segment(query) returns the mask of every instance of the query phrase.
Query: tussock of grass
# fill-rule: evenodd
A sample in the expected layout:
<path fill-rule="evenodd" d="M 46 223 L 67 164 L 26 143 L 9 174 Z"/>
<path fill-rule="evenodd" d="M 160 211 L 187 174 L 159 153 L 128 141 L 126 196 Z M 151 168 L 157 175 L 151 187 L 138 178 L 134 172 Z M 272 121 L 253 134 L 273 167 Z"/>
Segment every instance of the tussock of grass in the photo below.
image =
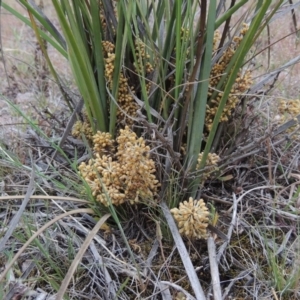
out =
<path fill-rule="evenodd" d="M 134 0 L 123 15 L 125 2 L 101 1 L 100 19 L 94 2 L 87 19 L 81 18 L 81 12 L 87 10 L 86 2 L 74 13 L 66 0 L 64 10 L 59 11 L 58 1 L 40 3 L 40 7 L 49 17 L 49 22 L 22 0 L 36 19 L 36 30 L 43 38 L 37 43 L 32 30 L 15 30 L 14 40 L 6 41 L 7 35 L 4 31 L 1 39 L 12 44 L 4 49 L 9 86 L 2 83 L 2 99 L 8 106 L 0 106 L 0 119 L 14 129 L 3 131 L 0 144 L 0 299 L 29 296 L 53 299 L 188 299 L 222 298 L 261 299 L 300 299 L 299 182 L 299 101 L 282 71 L 300 61 L 294 52 L 287 62 L 278 59 L 282 51 L 276 47 L 290 47 L 292 36 L 269 47 L 273 40 L 268 30 L 264 30 L 251 48 L 256 31 L 252 26 L 241 32 L 243 19 L 265 23 L 275 10 L 260 14 L 261 7 L 246 5 L 231 19 L 226 19 L 225 1 L 220 1 L 217 20 L 213 18 L 215 1 L 200 1 L 207 8 L 201 12 L 196 4 L 175 2 L 171 11 L 167 0 L 153 6 L 149 15 L 143 13 L 149 8 L 145 2 Z M 192 194 L 196 195 L 192 199 L 203 199 L 205 224 L 200 235 L 209 239 L 194 239 L 193 233 L 182 238 L 169 210 L 177 211 L 180 203 Z M 89 159 L 104 159 L 106 164 L 118 161 L 118 168 L 127 167 L 107 180 L 113 172 L 94 171 L 92 180 L 85 181 L 78 171 L 78 165 L 87 166 Z M 191 202 L 178 218 L 180 228 L 193 227 L 196 219 Z M 268 49 L 256 57 L 257 64 L 263 64 L 263 72 L 243 63 L 248 46 L 251 50 L 247 55 L 248 62 L 264 48 Z M 115 207 L 110 184 L 121 194 L 127 195 L 126 202 Z M 85 130 L 75 127 L 76 139 L 69 134 L 76 119 L 89 123 Z M 153 190 L 142 184 L 147 172 L 146 161 L 149 165 Z M 77 19 L 73 25 L 62 23 L 64 12 Z M 51 29 L 50 22 L 57 25 L 59 20 L 64 37 Z M 130 139 L 116 145 L 124 127 Z M 69 51 L 68 68 L 64 68 L 67 46 L 75 52 Z M 138 169 L 129 165 L 134 160 L 143 161 Z M 49 3 L 57 3 L 58 19 Z M 276 36 L 287 26 L 277 26 Z M 45 49 L 49 55 L 51 64 L 44 59 Z M 99 179 L 96 194 L 93 183 L 94 179 Z M 289 18 L 278 12 L 274 18 Z M 103 132 L 92 138 L 99 126 Z M 69 29 L 73 29 L 74 40 L 68 35 Z M 208 22 L 196 22 L 199 15 Z M 252 20 L 251 14 L 256 8 L 258 13 Z M 81 102 L 85 105 L 86 113 L 81 112 Z M 276 22 L 270 22 L 269 29 L 273 30 Z M 50 80 L 50 73 L 55 77 L 57 82 Z M 101 202 L 96 198 L 101 189 Z M 90 34 L 92 27 L 98 35 Z M 253 37 L 243 41 L 242 36 Z M 14 58 L 21 53 L 20 61 Z M 171 14 L 164 14 L 162 7 Z"/>

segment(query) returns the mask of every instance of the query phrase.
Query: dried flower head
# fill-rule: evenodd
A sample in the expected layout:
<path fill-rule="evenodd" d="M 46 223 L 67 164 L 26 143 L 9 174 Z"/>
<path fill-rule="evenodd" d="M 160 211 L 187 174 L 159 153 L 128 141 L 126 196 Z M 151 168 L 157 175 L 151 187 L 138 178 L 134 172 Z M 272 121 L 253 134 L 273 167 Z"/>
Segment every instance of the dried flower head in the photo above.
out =
<path fill-rule="evenodd" d="M 119 109 L 117 113 L 118 119 L 119 121 L 123 121 L 127 124 L 133 124 L 133 119 L 129 117 L 135 117 L 138 107 L 132 95 L 135 93 L 134 87 L 128 85 L 128 80 L 121 71 L 119 78 L 119 83 L 118 94 L 117 96 Z M 105 58 L 105 74 L 106 80 L 109 84 L 108 85 L 109 89 L 112 90 L 112 85 L 114 69 L 115 57 L 115 45 L 107 41 L 103 41 L 102 44 L 104 52 Z M 149 64 L 147 68 L 150 68 Z"/>
<path fill-rule="evenodd" d="M 216 52 L 218 45 L 219 41 L 220 43 L 221 35 L 220 33 L 217 29 L 214 34 L 213 43 L 213 51 Z"/>
<path fill-rule="evenodd" d="M 297 117 L 300 113 L 300 100 L 298 99 L 295 99 L 291 100 L 282 100 L 280 101 L 278 111 L 279 109 L 279 123 L 282 124 L 291 119 L 293 119 L 298 122 Z M 288 134 L 289 133 L 296 131 L 295 130 L 299 128 L 299 123 L 287 129 Z M 292 135 L 294 139 L 299 139 L 299 134 Z"/>
<path fill-rule="evenodd" d="M 142 137 L 138 138 L 127 126 L 121 131 L 116 141 L 118 145 L 115 147 L 115 142 L 108 133 L 99 132 L 93 137 L 95 154 L 94 158 L 87 163 L 82 163 L 79 167 L 79 171 L 82 176 L 90 186 L 94 197 L 99 201 L 106 206 L 110 205 L 109 198 L 113 205 L 119 205 L 125 202 L 136 203 L 145 200 L 152 199 L 156 194 L 159 184 L 155 176 L 155 163 L 149 156 L 150 147 L 146 145 L 145 141 Z M 109 155 L 104 155 L 107 151 Z"/>
<path fill-rule="evenodd" d="M 124 174 L 121 179 L 126 187 L 125 193 L 131 200 L 131 202 L 137 202 L 141 199 L 146 198 L 152 198 L 156 192 L 159 183 L 154 174 L 155 172 L 155 162 L 149 157 L 150 149 L 146 144 L 142 137 L 138 138 L 135 133 L 130 130 L 127 125 L 124 130 L 120 130 L 120 136 L 117 138 L 118 148 L 117 156 Z"/>
<path fill-rule="evenodd" d="M 147 54 L 146 47 L 145 43 L 140 39 L 136 39 L 135 44 L 135 50 L 137 58 L 137 60 L 134 64 L 137 71 L 142 72 L 143 68 L 146 73 L 150 73 L 154 70 L 153 66 L 150 61 L 150 56 L 151 55 Z"/>
<path fill-rule="evenodd" d="M 104 153 L 112 147 L 114 142 L 110 133 L 98 131 L 93 137 L 93 143 L 94 147 L 93 148 L 95 152 L 100 153 Z"/>
<path fill-rule="evenodd" d="M 207 157 L 206 164 L 206 168 L 204 173 L 202 176 L 202 180 L 203 182 L 209 178 L 209 177 L 212 172 L 217 170 L 217 165 L 220 159 L 220 158 L 217 154 L 213 153 L 209 153 Z M 199 170 L 200 168 L 200 164 L 203 156 L 203 152 L 200 152 L 198 156 L 196 170 Z"/>
<path fill-rule="evenodd" d="M 241 41 L 244 36 L 248 30 L 248 25 L 244 23 L 239 35 L 234 37 L 231 44 L 227 49 L 223 55 L 213 67 L 211 71 L 210 78 L 210 86 L 208 94 L 210 98 L 213 95 L 220 80 L 225 73 L 226 69 Z M 224 109 L 220 118 L 220 122 L 224 122 L 228 121 L 234 109 L 237 105 L 241 96 L 249 89 L 252 83 L 252 78 L 251 71 L 247 71 L 243 73 L 241 71 L 237 77 L 229 95 Z M 211 131 L 212 124 L 220 102 L 223 95 L 223 91 L 219 91 L 221 92 L 216 93 L 215 98 L 211 99 L 206 109 L 206 116 L 205 125 L 208 131 Z M 214 43 L 213 47 L 215 52 L 218 43 L 220 39 L 220 34 L 216 31 L 214 38 Z"/>
<path fill-rule="evenodd" d="M 171 213 L 172 213 L 177 224 L 179 229 L 179 232 L 183 235 L 191 239 L 199 239 L 207 237 L 207 228 L 209 220 L 209 212 L 207 207 L 202 199 L 198 200 L 194 200 L 190 196 L 189 201 L 185 201 L 179 205 L 179 209 L 175 208 L 171 209 Z"/>
<path fill-rule="evenodd" d="M 83 134 L 85 136 L 87 140 L 91 141 L 92 139 L 93 133 L 92 128 L 88 122 L 86 120 L 85 122 L 77 121 L 74 125 L 72 129 L 72 135 L 77 138 L 81 138 Z"/>

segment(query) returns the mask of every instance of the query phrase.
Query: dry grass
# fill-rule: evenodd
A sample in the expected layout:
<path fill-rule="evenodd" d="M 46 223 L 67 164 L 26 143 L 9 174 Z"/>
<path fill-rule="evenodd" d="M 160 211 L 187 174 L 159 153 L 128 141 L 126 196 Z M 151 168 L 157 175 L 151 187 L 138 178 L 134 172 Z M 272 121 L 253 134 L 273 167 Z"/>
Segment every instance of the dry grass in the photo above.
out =
<path fill-rule="evenodd" d="M 220 234 L 212 233 L 217 249 L 221 286 L 226 299 L 300 299 L 300 256 L 299 225 L 300 189 L 299 140 L 286 135 L 280 135 L 273 139 L 265 139 L 252 155 L 226 165 L 222 170 L 222 181 L 214 179 L 207 183 L 203 189 L 201 197 L 219 213 L 216 229 L 229 237 L 228 241 Z M 0 273 L 31 236 L 48 222 L 68 211 L 89 207 L 86 203 L 73 200 L 67 197 L 90 199 L 88 193 L 82 193 L 82 184 L 75 171 L 70 168 L 70 160 L 74 159 L 76 150 L 80 158 L 86 152 L 83 143 L 72 140 L 65 147 L 69 157 L 58 156 L 54 163 L 55 168 L 49 168 L 53 150 L 44 137 L 29 129 L 22 118 L 2 100 L 0 104 L 1 143 L 0 164 L 0 238 Z M 160 229 L 163 233 L 163 241 L 159 237 L 152 207 L 135 206 L 120 220 L 130 248 L 128 248 L 122 237 L 122 231 L 111 220 L 100 230 L 83 255 L 68 287 L 69 299 L 171 299 L 179 299 L 180 293 L 193 293 L 185 269 L 163 219 Z M 13 103 L 53 140 L 59 138 L 69 116 L 59 91 L 48 74 L 42 83 L 39 79 L 40 65 L 35 62 L 36 41 L 32 32 L 13 17 L 1 10 L 2 47 L 6 64 L 7 73 L 1 63 L 0 74 L 3 79 L 8 75 L 9 82 L 2 81 L 0 85 L 1 93 Z M 41 298 L 53 299 L 76 256 L 97 221 L 85 213 L 77 213 L 59 220 L 42 232 L 20 256 L 0 286 L 0 299 L 18 299 L 17 296 L 31 295 L 32 299 Z M 256 118 L 252 125 L 249 139 L 259 138 L 267 132 L 274 130 L 274 118 L 278 113 L 278 99 L 299 99 L 299 64 L 281 73 L 271 93 L 253 100 Z M 267 50 L 256 58 L 257 74 L 265 73 L 278 67 L 298 55 L 299 45 L 295 33 L 272 46 L 269 66 Z M 209 249 L 203 241 L 192 243 L 186 240 L 186 247 L 205 293 L 211 296 L 213 291 L 209 262 Z M 273 22 L 270 27 L 270 43 L 276 41 L 293 31 L 290 14 Z M 50 47 L 49 52 L 62 78 L 72 87 L 68 64 Z M 34 191 L 42 197 L 29 201 L 25 209 L 17 196 Z M 1 250 L 1 242 L 18 214 L 22 213 L 5 245 Z M 266 31 L 256 45 L 259 50 L 268 45 L 268 35 Z M 54 18 L 49 1 L 44 1 L 46 14 Z M 34 189 L 29 184 L 32 175 L 35 179 Z M 41 90 L 41 85 L 47 87 L 47 92 Z M 33 176 L 30 168 L 36 169 Z M 296 12 L 298 18 L 300 12 L 299 8 Z"/>
<path fill-rule="evenodd" d="M 38 125 L 42 126 L 49 134 L 53 129 L 53 125 L 49 120 L 51 117 L 50 113 L 57 116 L 63 120 L 69 117 L 64 114 L 65 109 L 62 97 L 47 68 L 45 68 L 45 62 L 40 51 L 34 34 L 31 29 L 2 8 L 1 13 L 1 33 L 3 54 L 0 67 L 0 75 L 3 79 L 0 84 L 1 95 L 3 95 L 14 104 L 19 106 L 23 113 L 31 117 Z M 23 141 L 19 139 L 20 134 L 25 128 L 23 119 L 19 117 L 13 108 L 3 99 L 0 104 L 0 113 L 1 135 L 2 139 L 17 151 Z M 72 85 L 72 79 L 70 75 L 70 70 L 67 61 L 60 56 L 50 45 L 48 48 L 49 55 L 53 61 L 55 67 L 59 69 L 61 78 L 70 86 Z M 50 4 L 51 1 L 44 1 L 45 5 L 45 12 L 53 19 L 53 9 Z M 23 15 L 26 15 L 26 11 L 15 1 L 8 1 L 6 2 L 14 7 L 18 7 Z M 59 25 L 55 21 L 55 25 Z"/>

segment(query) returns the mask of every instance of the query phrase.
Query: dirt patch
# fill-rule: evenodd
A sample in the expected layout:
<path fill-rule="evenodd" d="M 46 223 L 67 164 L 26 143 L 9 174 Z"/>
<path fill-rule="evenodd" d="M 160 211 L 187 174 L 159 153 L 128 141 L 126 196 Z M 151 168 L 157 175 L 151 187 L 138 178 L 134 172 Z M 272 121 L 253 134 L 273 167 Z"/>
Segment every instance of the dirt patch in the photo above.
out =
<path fill-rule="evenodd" d="M 58 110 L 65 109 L 64 102 L 60 91 L 47 67 L 43 56 L 32 29 L 3 8 L 1 10 L 1 25 L 2 53 L 0 65 L 0 75 L 3 79 L 0 83 L 0 94 L 2 95 L 0 103 L 0 139 L 6 143 L 18 138 L 19 133 L 25 130 L 24 120 L 12 105 L 17 105 L 18 109 L 24 114 L 31 117 L 38 122 L 41 122 L 40 117 L 37 111 L 42 111 L 47 107 L 53 114 Z M 73 82 L 69 65 L 66 59 L 55 49 L 51 45 L 47 44 L 47 51 L 55 69 L 60 77 L 69 87 Z M 44 6 L 43 11 L 58 29 L 59 25 L 51 1 L 44 1 Z M 28 18 L 28 13 L 22 6 L 15 1 L 6 1 L 6 3 L 23 15 Z"/>

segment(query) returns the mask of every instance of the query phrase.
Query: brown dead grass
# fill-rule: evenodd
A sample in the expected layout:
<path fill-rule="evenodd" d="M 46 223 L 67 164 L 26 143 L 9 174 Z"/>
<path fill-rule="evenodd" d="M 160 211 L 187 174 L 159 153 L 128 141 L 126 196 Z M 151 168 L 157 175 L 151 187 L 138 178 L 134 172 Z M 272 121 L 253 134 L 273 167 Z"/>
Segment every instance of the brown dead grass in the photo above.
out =
<path fill-rule="evenodd" d="M 15 105 L 18 105 L 22 112 L 28 116 L 39 125 L 44 127 L 48 132 L 52 131 L 51 126 L 39 112 L 47 109 L 56 115 L 60 115 L 62 110 L 67 113 L 62 96 L 50 73 L 46 74 L 46 78 L 41 80 L 45 73 L 41 68 L 35 61 L 35 53 L 37 50 L 37 41 L 31 28 L 25 25 L 14 16 L 3 9 L 1 11 L 1 33 L 3 54 L 0 65 L 0 75 L 2 79 L 0 83 L 0 93 Z M 24 144 L 22 134 L 24 131 L 24 121 L 6 101 L 1 100 L 0 105 L 0 122 L 1 126 L 0 135 L 1 140 L 10 146 L 15 151 L 20 155 L 20 145 Z M 73 81 L 68 63 L 51 45 L 48 45 L 48 53 L 55 69 L 59 71 L 59 75 L 68 85 L 72 85 Z M 53 22 L 55 26 L 59 27 L 51 1 L 44 1 L 44 12 Z M 28 16 L 26 10 L 14 0 L 5 1 L 25 16 Z M 41 86 L 47 86 L 48 90 L 46 95 L 41 89 Z M 38 54 L 40 62 L 44 60 L 39 50 Z"/>
<path fill-rule="evenodd" d="M 269 37 L 266 30 L 258 42 L 258 48 L 263 48 L 268 46 L 268 41 L 273 44 L 270 48 L 270 65 L 268 65 L 268 51 L 264 51 L 258 60 L 258 64 L 262 64 L 262 70 L 266 72 L 271 71 L 286 63 L 293 58 L 299 55 L 300 41 L 295 30 L 292 20 L 291 13 L 290 13 L 279 18 L 270 24 L 269 29 Z M 300 90 L 299 80 L 300 64 L 298 64 L 280 74 L 279 78 L 272 95 L 277 98 L 298 99 Z M 294 11 L 298 20 L 299 20 L 300 12 L 300 7 Z"/>

